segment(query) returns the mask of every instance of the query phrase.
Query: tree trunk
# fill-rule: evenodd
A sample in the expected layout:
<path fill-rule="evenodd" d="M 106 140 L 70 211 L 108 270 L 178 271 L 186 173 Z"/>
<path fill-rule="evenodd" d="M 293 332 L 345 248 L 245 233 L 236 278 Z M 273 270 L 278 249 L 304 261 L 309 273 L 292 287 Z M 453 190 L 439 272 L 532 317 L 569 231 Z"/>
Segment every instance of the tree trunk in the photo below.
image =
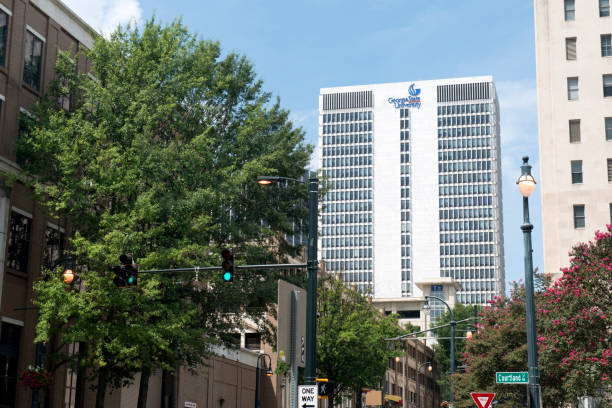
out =
<path fill-rule="evenodd" d="M 148 387 L 151 370 L 149 369 L 143 369 L 140 379 L 138 399 L 137 404 L 137 408 L 146 408 L 148 392 Z"/>
<path fill-rule="evenodd" d="M 355 387 L 355 407 L 358 408 L 362 408 L 362 397 L 361 399 L 362 394 L 361 387 L 357 387 L 356 389 Z"/>
<path fill-rule="evenodd" d="M 96 397 L 96 403 L 95 407 L 98 408 L 104 408 L 105 392 L 106 392 L 107 382 L 106 375 L 104 372 L 100 372 L 98 376 L 98 383 Z"/>

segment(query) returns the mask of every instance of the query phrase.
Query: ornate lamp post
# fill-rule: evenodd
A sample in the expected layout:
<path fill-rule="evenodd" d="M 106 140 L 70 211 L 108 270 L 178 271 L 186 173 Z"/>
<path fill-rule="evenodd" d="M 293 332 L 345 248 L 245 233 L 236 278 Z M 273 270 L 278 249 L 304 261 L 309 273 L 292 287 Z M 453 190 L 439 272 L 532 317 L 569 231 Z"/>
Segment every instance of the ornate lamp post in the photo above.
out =
<path fill-rule="evenodd" d="M 529 207 L 528 198 L 532 193 L 535 187 L 536 182 L 531 173 L 531 167 L 528 163 L 529 158 L 525 155 L 521 169 L 521 175 L 517 182 L 520 192 L 523 197 L 523 216 L 524 220 L 521 229 L 523 232 L 525 256 L 524 260 L 525 276 L 527 337 L 528 346 L 529 402 L 529 408 L 540 408 L 540 397 L 539 372 L 537 350 L 534 292 L 533 271 L 531 232 L 534 228 L 529 219 Z"/>
<path fill-rule="evenodd" d="M 426 362 L 419 365 L 418 364 L 417 371 L 417 408 L 421 408 L 420 399 L 420 378 L 419 376 L 421 367 L 425 366 L 426 364 L 428 367 L 428 371 L 432 372 L 432 367 L 431 362 Z"/>
<path fill-rule="evenodd" d="M 429 298 L 435 299 L 441 302 L 445 305 L 449 312 L 450 316 L 450 321 L 449 323 L 451 331 L 450 346 L 450 373 L 451 375 L 455 373 L 455 329 L 456 323 L 452 309 L 444 300 L 438 297 L 429 295 L 431 296 L 425 296 L 425 300 L 423 308 L 428 310 L 429 306 Z M 452 385 L 451 383 L 450 392 L 450 401 L 452 406 L 454 402 L 454 393 L 452 389 Z"/>
<path fill-rule="evenodd" d="M 273 373 L 272 372 L 272 365 L 271 358 L 267 353 L 263 353 L 258 356 L 256 366 L 256 378 L 255 401 L 255 408 L 260 408 L 260 382 L 261 382 L 260 378 L 262 367 L 266 372 L 266 376 L 271 377 Z M 268 360 L 268 364 L 266 367 L 266 356 Z M 259 363 L 263 361 L 263 368 Z"/>
<path fill-rule="evenodd" d="M 318 269 L 317 246 L 318 202 L 318 177 L 310 177 L 308 181 L 309 205 L 308 233 L 307 256 L 307 307 L 306 330 L 306 356 L 305 379 L 306 384 L 315 384 L 316 372 L 316 331 L 317 273 Z M 257 178 L 257 183 L 261 185 L 269 185 L 281 181 L 290 181 L 305 184 L 304 181 L 291 178 L 275 176 L 261 176 Z"/>

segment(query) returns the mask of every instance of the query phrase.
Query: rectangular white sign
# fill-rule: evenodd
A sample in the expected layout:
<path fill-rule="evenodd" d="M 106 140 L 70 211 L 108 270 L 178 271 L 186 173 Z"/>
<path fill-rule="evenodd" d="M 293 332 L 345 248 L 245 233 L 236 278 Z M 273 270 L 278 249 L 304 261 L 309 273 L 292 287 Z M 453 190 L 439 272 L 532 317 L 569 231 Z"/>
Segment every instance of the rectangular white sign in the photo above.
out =
<path fill-rule="evenodd" d="M 197 408 L 197 403 L 193 402 L 185 401 L 184 403 L 184 407 L 187 408 Z"/>
<path fill-rule="evenodd" d="M 317 385 L 298 385 L 298 408 L 318 408 L 318 390 Z"/>

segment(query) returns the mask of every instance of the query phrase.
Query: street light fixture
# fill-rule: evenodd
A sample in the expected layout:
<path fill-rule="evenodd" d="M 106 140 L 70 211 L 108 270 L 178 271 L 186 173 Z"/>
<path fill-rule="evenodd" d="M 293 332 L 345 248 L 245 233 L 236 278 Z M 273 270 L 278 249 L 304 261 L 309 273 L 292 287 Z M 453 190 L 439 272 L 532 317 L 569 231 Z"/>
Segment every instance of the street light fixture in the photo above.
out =
<path fill-rule="evenodd" d="M 524 260 L 525 278 L 526 304 L 526 318 L 528 350 L 528 366 L 529 380 L 528 384 L 529 392 L 529 408 L 540 408 L 540 397 L 539 374 L 536 337 L 536 329 L 533 272 L 531 232 L 534 226 L 530 223 L 529 216 L 529 207 L 528 198 L 534 190 L 536 182 L 531 173 L 531 167 L 528 163 L 529 158 L 525 155 L 521 169 L 521 175 L 517 182 L 520 192 L 523 197 L 523 215 L 524 221 L 520 228 L 523 232 L 525 256 Z"/>
<path fill-rule="evenodd" d="M 425 296 L 425 300 L 424 302 L 423 309 L 429 309 L 429 299 L 435 299 L 441 302 L 445 305 L 449 312 L 450 316 L 450 321 L 449 323 L 451 331 L 450 346 L 450 371 L 451 375 L 455 373 L 455 330 L 456 322 L 454 318 L 454 314 L 451 307 L 442 299 L 438 297 L 430 295 L 431 296 Z M 452 406 L 454 402 L 454 393 L 451 384 L 450 391 L 450 400 Z"/>
<path fill-rule="evenodd" d="M 255 408 L 260 408 L 260 375 L 262 368 L 266 370 L 266 376 L 271 377 L 272 375 L 272 365 L 271 358 L 267 353 L 263 353 L 258 356 L 256 364 L 256 379 L 255 402 Z M 268 360 L 268 364 L 266 367 L 266 356 Z M 263 368 L 260 364 L 263 360 Z"/>
<path fill-rule="evenodd" d="M 421 367 L 425 366 L 426 364 L 428 367 L 428 371 L 430 372 L 432 371 L 432 367 L 431 362 L 427 362 L 420 364 L 417 368 L 417 408 L 420 408 L 421 404 L 420 403 L 420 378 L 419 376 Z"/>
<path fill-rule="evenodd" d="M 319 181 L 317 177 L 313 176 L 308 179 L 309 207 L 308 232 L 307 255 L 307 308 L 306 331 L 306 356 L 305 379 L 306 384 L 311 385 L 316 384 L 315 380 L 316 376 L 316 347 L 317 283 L 318 261 L 317 257 L 318 197 L 318 185 Z M 286 177 L 274 176 L 258 176 L 256 182 L 263 186 L 270 185 L 280 181 L 288 181 L 306 184 L 306 182 L 296 179 Z"/>

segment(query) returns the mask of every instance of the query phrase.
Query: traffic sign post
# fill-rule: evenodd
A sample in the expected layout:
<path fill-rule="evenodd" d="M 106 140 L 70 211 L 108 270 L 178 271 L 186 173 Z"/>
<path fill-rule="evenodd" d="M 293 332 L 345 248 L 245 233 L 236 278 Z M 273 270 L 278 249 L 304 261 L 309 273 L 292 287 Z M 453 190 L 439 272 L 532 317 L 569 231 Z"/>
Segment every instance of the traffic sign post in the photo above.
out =
<path fill-rule="evenodd" d="M 475 402 L 478 407 L 479 408 L 489 408 L 490 405 L 493 400 L 495 393 L 487 393 L 479 392 L 481 393 L 474 392 L 476 393 L 471 393 L 472 398 Z"/>
<path fill-rule="evenodd" d="M 298 408 L 318 408 L 318 389 L 317 385 L 299 385 L 298 388 Z"/>
<path fill-rule="evenodd" d="M 528 376 L 528 372 L 496 372 L 496 383 L 501 384 L 528 384 L 529 382 Z"/>

